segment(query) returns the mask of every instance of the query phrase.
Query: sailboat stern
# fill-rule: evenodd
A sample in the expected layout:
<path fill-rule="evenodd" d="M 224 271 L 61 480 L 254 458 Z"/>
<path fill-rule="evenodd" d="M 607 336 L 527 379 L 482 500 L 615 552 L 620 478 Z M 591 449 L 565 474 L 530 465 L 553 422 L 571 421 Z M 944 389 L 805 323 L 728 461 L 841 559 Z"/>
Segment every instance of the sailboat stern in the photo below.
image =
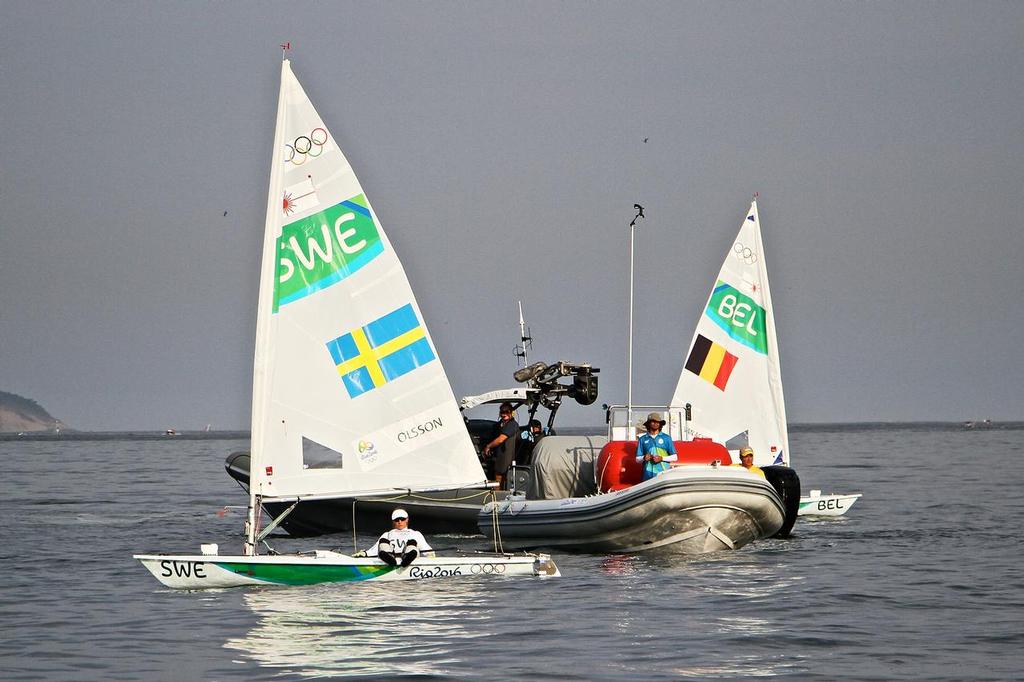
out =
<path fill-rule="evenodd" d="M 561 573 L 557 566 L 550 556 L 545 554 L 536 555 L 533 566 L 534 575 L 538 577 L 560 577 Z"/>

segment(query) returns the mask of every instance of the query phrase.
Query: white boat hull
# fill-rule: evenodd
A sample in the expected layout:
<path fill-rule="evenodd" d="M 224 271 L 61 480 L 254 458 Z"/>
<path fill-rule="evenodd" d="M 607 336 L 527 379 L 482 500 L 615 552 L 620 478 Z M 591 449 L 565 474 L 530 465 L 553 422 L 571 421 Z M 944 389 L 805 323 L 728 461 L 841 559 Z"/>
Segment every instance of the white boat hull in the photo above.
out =
<path fill-rule="evenodd" d="M 677 467 L 652 479 L 622 490 L 587 497 L 552 500 L 530 500 L 514 498 L 484 506 L 478 518 L 480 530 L 489 537 L 494 537 L 496 523 L 502 546 L 509 548 L 555 547 L 577 551 L 608 552 L 637 552 L 668 546 L 681 553 L 696 554 L 724 549 L 736 549 L 754 540 L 770 537 L 780 530 L 785 520 L 784 506 L 774 488 L 763 478 L 739 468 L 694 465 Z"/>
<path fill-rule="evenodd" d="M 171 588 L 190 590 L 258 585 L 305 585 L 333 582 L 387 581 L 482 576 L 560 577 L 559 569 L 547 555 L 479 555 L 452 557 L 421 557 L 408 567 L 393 567 L 376 558 L 356 558 L 335 552 L 322 550 L 307 554 L 259 556 L 229 555 L 134 555 L 163 585 Z"/>
<path fill-rule="evenodd" d="M 861 494 L 841 494 L 815 495 L 800 497 L 798 516 L 843 516 L 861 496 Z"/>

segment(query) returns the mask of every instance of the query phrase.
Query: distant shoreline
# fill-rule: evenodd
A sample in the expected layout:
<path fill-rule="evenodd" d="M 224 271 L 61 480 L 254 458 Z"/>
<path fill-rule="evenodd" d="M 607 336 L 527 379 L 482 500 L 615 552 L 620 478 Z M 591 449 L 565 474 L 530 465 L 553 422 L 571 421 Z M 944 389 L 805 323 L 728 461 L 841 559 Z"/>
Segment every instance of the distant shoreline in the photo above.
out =
<path fill-rule="evenodd" d="M 9 441 L 105 441 L 128 440 L 228 440 L 251 439 L 250 430 L 226 430 L 222 431 L 183 431 L 170 435 L 162 431 L 66 431 L 59 433 L 48 432 L 0 433 L 0 442 Z M 835 422 L 790 424 L 790 433 L 836 432 L 883 430 L 981 431 L 1004 430 L 1024 430 L 1024 421 L 988 422 L 989 423 L 964 421 L 950 422 Z M 558 429 L 560 435 L 583 435 L 605 433 L 605 425 L 588 427 L 569 426 Z"/>
<path fill-rule="evenodd" d="M 109 431 L 105 432 L 75 431 L 63 431 L 59 433 L 47 432 L 30 432 L 18 433 L 10 432 L 0 433 L 0 442 L 7 441 L 106 441 L 129 440 L 162 440 L 166 441 L 187 440 L 210 440 L 251 439 L 250 430 L 240 431 L 183 431 L 170 435 L 162 431 Z"/>

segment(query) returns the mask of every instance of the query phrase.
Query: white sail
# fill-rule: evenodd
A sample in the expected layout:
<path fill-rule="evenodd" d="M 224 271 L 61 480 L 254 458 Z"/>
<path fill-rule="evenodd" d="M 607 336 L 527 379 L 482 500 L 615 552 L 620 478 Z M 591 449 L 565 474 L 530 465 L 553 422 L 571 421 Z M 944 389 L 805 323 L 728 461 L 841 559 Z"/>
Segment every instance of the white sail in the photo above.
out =
<path fill-rule="evenodd" d="M 485 478 L 420 310 L 400 262 L 338 143 L 317 113 L 285 60 L 283 64 L 272 163 L 260 285 L 253 387 L 251 481 L 253 493 L 264 498 L 329 497 L 396 489 L 428 490 L 483 484 Z"/>
<path fill-rule="evenodd" d="M 692 435 L 712 438 L 732 449 L 748 445 L 754 449 L 756 465 L 789 464 L 790 457 L 787 426 L 774 318 L 757 208 L 755 199 L 724 262 L 693 337 L 672 400 L 674 406 L 692 403 Z"/>

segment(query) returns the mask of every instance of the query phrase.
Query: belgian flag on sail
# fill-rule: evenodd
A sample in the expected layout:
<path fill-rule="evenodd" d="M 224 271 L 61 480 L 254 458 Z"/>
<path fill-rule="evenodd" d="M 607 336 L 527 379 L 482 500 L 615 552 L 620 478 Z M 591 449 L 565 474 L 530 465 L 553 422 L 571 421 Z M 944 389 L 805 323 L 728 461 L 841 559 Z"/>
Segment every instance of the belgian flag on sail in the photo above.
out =
<path fill-rule="evenodd" d="M 695 374 L 724 391 L 732 371 L 738 361 L 737 357 L 728 352 L 724 347 L 699 334 L 698 334 L 685 365 L 685 369 Z"/>

